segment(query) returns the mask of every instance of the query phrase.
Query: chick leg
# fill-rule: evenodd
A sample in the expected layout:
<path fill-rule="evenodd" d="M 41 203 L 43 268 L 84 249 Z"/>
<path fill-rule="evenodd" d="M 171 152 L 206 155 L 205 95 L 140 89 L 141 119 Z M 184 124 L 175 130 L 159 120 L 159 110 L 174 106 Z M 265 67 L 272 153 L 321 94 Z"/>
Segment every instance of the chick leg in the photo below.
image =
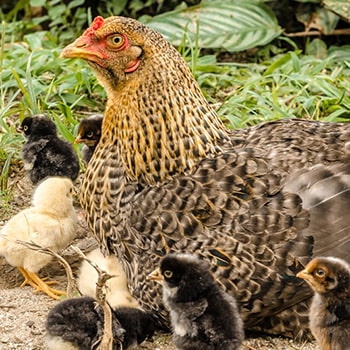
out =
<path fill-rule="evenodd" d="M 59 299 L 61 295 L 65 295 L 66 293 L 62 291 L 52 288 L 49 286 L 50 282 L 44 282 L 36 273 L 28 271 L 23 268 L 18 267 L 19 271 L 21 272 L 25 279 L 21 286 L 21 287 L 27 284 L 31 285 L 34 289 L 35 287 L 35 292 L 40 291 L 44 292 L 46 294 L 52 298 L 57 300 Z"/>

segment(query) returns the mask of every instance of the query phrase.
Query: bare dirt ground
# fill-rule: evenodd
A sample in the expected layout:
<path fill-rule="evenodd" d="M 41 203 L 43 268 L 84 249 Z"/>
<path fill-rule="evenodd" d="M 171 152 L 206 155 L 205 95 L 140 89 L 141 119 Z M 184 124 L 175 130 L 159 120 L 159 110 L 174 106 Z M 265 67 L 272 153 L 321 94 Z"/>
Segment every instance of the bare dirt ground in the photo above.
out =
<path fill-rule="evenodd" d="M 48 311 L 59 301 L 53 300 L 47 296 L 39 293 L 34 293 L 30 286 L 20 287 L 23 278 L 16 268 L 9 265 L 4 258 L 0 257 L 0 350 L 45 350 L 45 322 Z M 17 164 L 14 168 L 9 184 L 13 191 L 13 195 L 8 204 L 0 202 L 0 229 L 13 214 L 30 205 L 30 201 L 33 189 L 24 176 L 21 166 Z M 261 336 L 259 337 L 250 337 L 245 340 L 242 350 L 268 350 L 272 349 L 285 350 L 316 350 L 317 346 L 313 343 L 298 344 L 294 340 L 277 337 Z M 79 247 L 85 253 L 93 248 L 92 240 L 88 235 L 79 204 L 76 197 L 75 204 L 80 219 L 80 223 L 77 237 L 73 244 Z M 40 276 L 47 276 L 57 281 L 59 289 L 66 288 L 67 280 L 64 268 L 54 260 L 40 272 Z M 171 344 L 171 335 L 155 335 L 152 340 L 145 342 L 136 349 L 140 350 L 172 350 L 176 348 Z M 79 269 L 80 261 L 72 249 L 68 248 L 61 255 L 71 264 L 74 274 Z M 79 190 L 79 180 L 76 188 Z"/>

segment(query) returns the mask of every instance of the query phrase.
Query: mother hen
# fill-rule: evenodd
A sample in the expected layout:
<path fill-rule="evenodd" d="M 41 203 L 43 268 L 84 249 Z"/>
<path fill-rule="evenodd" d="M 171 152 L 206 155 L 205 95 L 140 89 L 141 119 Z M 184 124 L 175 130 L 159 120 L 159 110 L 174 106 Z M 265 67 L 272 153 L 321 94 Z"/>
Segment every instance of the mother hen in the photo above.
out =
<path fill-rule="evenodd" d="M 104 252 L 114 254 L 120 259 L 127 274 L 132 293 L 144 308 L 151 311 L 161 325 L 169 325 L 168 315 L 162 304 L 160 287 L 146 280 L 146 276 L 158 266 L 160 258 L 167 253 L 177 251 L 194 252 L 211 262 L 214 275 L 225 289 L 236 297 L 246 328 L 295 337 L 307 336 L 308 307 L 312 293 L 306 284 L 294 276 L 315 255 L 334 255 L 349 260 L 350 241 L 349 190 L 350 179 L 349 150 L 350 125 L 290 119 L 268 123 L 237 131 L 228 131 L 203 96 L 186 63 L 177 51 L 158 33 L 133 19 L 120 17 L 97 17 L 86 31 L 73 43 L 64 48 L 61 57 L 85 59 L 94 70 L 100 82 L 107 91 L 108 99 L 103 122 L 101 139 L 87 168 L 81 191 L 81 202 L 86 211 L 90 229 L 98 240 Z"/>

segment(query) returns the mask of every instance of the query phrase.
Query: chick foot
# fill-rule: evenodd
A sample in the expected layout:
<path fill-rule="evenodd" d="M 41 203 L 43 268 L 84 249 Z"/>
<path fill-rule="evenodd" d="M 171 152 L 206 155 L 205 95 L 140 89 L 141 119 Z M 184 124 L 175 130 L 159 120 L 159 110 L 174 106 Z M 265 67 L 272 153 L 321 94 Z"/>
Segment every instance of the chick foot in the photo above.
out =
<path fill-rule="evenodd" d="M 22 287 L 28 284 L 34 288 L 36 293 L 37 292 L 41 291 L 56 300 L 60 300 L 60 296 L 67 294 L 63 291 L 61 291 L 50 287 L 50 283 L 51 284 L 57 283 L 54 281 L 46 282 L 37 275 L 36 273 L 25 270 L 24 268 L 18 267 L 19 271 L 20 271 L 24 278 L 24 282 L 21 284 L 21 288 Z"/>

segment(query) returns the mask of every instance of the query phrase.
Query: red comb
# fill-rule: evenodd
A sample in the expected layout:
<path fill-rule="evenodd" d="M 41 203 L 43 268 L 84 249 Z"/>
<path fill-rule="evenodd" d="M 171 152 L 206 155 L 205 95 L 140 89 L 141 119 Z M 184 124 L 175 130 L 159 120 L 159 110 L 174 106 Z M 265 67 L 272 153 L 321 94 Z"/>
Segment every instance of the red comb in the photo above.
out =
<path fill-rule="evenodd" d="M 83 36 L 92 36 L 94 32 L 100 28 L 103 24 L 104 23 L 104 19 L 100 16 L 97 16 L 93 21 L 88 29 L 87 28 L 83 34 Z"/>

